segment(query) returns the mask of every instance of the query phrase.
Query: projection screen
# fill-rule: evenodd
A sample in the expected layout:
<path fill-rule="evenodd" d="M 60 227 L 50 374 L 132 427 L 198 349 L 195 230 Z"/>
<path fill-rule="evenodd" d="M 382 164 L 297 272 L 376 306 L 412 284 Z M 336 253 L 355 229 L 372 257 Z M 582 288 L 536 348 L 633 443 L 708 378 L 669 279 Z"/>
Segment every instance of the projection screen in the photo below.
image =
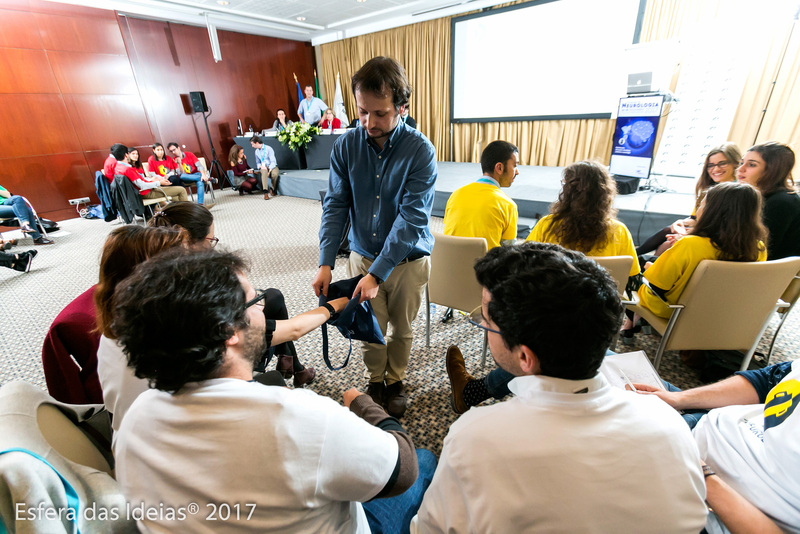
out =
<path fill-rule="evenodd" d="M 451 74 L 450 95 L 451 123 L 598 118 L 610 118 L 620 98 L 626 94 L 627 73 L 623 69 L 625 48 L 638 41 L 645 0 L 540 0 L 496 10 L 451 19 Z"/>

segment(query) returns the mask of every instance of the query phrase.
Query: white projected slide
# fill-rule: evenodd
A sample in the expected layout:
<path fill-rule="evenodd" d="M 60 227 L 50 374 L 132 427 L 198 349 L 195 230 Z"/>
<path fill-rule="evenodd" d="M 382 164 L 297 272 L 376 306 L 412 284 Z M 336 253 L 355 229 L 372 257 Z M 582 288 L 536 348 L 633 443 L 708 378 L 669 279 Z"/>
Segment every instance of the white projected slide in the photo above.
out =
<path fill-rule="evenodd" d="M 633 43 L 640 0 L 545 0 L 531 5 L 494 14 L 469 16 L 453 20 L 452 37 L 451 119 L 455 122 L 472 122 L 489 120 L 574 118 L 587 116 L 597 118 L 610 117 L 620 98 L 626 94 L 627 74 L 623 68 L 624 49 Z"/>

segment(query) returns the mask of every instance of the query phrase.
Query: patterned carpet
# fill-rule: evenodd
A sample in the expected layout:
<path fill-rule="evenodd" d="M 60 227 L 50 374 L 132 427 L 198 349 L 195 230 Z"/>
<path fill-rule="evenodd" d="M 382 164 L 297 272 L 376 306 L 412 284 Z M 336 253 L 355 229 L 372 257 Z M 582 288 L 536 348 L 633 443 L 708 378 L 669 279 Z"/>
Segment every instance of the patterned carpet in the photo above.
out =
<path fill-rule="evenodd" d="M 101 247 L 107 234 L 119 224 L 93 220 L 73 219 L 61 223 L 62 231 L 53 235 L 56 245 L 40 247 L 31 272 L 26 274 L 0 268 L 0 385 L 20 378 L 45 389 L 45 383 L 41 365 L 41 346 L 49 325 L 62 308 L 96 281 Z M 255 287 L 276 287 L 284 292 L 291 315 L 313 308 L 317 302 L 310 285 L 318 261 L 318 235 L 321 207 L 318 201 L 286 197 L 265 201 L 258 195 L 239 197 L 237 193 L 228 190 L 216 193 L 217 205 L 212 209 L 221 246 L 242 253 L 251 264 L 250 279 Z M 422 309 L 415 323 L 415 339 L 406 383 L 409 396 L 409 407 L 403 422 L 417 445 L 428 448 L 438 454 L 450 424 L 456 419 L 449 406 L 449 387 L 444 366 L 444 354 L 449 345 L 458 344 L 465 355 L 469 371 L 482 376 L 479 364 L 482 336 L 462 316 L 447 324 L 439 323 L 442 308 L 432 307 L 431 347 L 425 347 L 425 317 Z M 356 346 L 348 368 L 334 372 L 327 370 L 321 356 L 321 336 L 318 329 L 298 341 L 297 348 L 303 362 L 316 368 L 319 374 L 310 389 L 338 400 L 347 388 L 366 388 L 365 370 Z M 681 363 L 676 353 L 667 352 L 660 370 L 662 377 L 682 388 L 700 385 L 698 377 Z M 772 361 L 792 360 L 800 348 L 797 329 L 800 316 L 794 312 L 782 330 Z M 652 358 L 660 338 L 637 334 L 634 345 L 617 347 L 622 352 L 644 349 Z M 331 336 L 331 358 L 335 365 L 347 355 L 348 344 L 336 334 Z M 777 322 L 775 318 L 759 349 L 765 353 Z M 335 280 L 345 276 L 344 259 L 339 259 L 334 274 Z M 442 231 L 442 219 L 432 219 L 433 231 Z M 25 250 L 32 242 L 26 238 L 14 251 Z M 4 237 L 14 237 L 15 232 L 5 232 Z M 487 371 L 494 365 L 489 357 Z"/>

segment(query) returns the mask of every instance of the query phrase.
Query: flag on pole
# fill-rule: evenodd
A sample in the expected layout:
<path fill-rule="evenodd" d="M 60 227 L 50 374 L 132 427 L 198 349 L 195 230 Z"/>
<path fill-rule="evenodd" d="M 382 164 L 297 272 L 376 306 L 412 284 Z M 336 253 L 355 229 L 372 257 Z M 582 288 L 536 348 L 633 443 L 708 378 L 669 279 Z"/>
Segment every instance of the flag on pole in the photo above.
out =
<path fill-rule="evenodd" d="M 340 77 L 337 71 L 336 82 L 333 109 L 335 117 L 341 121 L 343 127 L 347 127 L 349 121 L 343 99 L 340 83 Z"/>
<path fill-rule="evenodd" d="M 320 92 L 319 87 L 316 70 L 314 68 L 314 77 L 315 83 L 316 95 L 318 98 L 322 98 Z"/>
<path fill-rule="evenodd" d="M 303 120 L 305 120 L 304 116 L 302 112 L 302 102 L 304 98 L 303 92 L 298 81 L 297 77 L 295 73 L 292 74 L 296 83 L 298 94 L 298 113 Z"/>

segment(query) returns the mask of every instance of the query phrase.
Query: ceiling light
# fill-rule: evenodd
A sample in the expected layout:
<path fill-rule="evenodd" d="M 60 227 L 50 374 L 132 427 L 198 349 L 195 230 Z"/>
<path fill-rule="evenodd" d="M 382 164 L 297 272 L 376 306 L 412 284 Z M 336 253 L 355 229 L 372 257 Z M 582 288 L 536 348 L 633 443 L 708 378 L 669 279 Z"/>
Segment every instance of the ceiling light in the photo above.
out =
<path fill-rule="evenodd" d="M 223 6 L 229 5 L 230 2 L 227 0 L 217 0 L 217 2 L 216 3 Z"/>
<path fill-rule="evenodd" d="M 366 0 L 355 0 L 359 3 L 363 3 L 367 1 Z"/>
<path fill-rule="evenodd" d="M 306 20 L 306 17 L 304 17 L 300 16 L 296 18 L 296 20 L 302 22 Z"/>

